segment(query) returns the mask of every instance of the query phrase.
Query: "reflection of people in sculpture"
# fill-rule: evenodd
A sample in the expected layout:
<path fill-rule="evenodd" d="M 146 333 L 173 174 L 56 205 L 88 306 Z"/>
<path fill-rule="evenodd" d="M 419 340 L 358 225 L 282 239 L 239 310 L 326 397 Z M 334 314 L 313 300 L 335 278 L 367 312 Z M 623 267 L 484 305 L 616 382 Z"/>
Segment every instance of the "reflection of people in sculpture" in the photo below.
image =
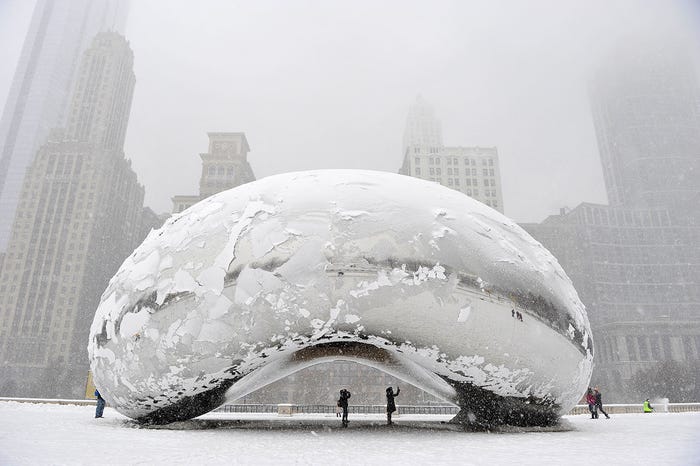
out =
<path fill-rule="evenodd" d="M 395 403 L 394 398 L 399 395 L 400 389 L 397 385 L 397 390 L 394 394 L 392 387 L 387 387 L 386 391 L 387 403 L 387 409 L 386 407 L 387 415 L 387 425 L 392 425 L 393 423 L 391 418 L 394 411 L 396 411 L 396 407 Z"/>
<path fill-rule="evenodd" d="M 342 417 L 342 423 L 343 427 L 347 427 L 348 423 L 348 400 L 351 396 L 351 393 L 345 389 L 340 389 L 340 397 L 338 401 L 338 405 L 342 408 L 343 412 Z"/>

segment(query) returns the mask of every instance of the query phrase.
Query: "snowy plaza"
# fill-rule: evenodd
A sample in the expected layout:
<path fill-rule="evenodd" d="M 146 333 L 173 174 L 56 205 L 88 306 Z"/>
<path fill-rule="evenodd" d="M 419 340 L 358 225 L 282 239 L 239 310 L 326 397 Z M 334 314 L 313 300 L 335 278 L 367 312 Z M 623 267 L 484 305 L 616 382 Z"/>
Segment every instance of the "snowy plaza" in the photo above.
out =
<path fill-rule="evenodd" d="M 245 414 L 211 413 L 193 420 L 154 428 L 145 428 L 107 407 L 104 419 L 94 419 L 94 406 L 83 406 L 0 402 L 0 465 L 95 464 L 124 465 L 178 464 L 305 465 L 325 464 L 346 465 L 382 464 L 421 465 L 457 464 L 464 465 L 533 465 L 537 464 L 566 465 L 700 465 L 700 413 L 615 414 L 609 419 L 590 420 L 587 415 L 565 416 L 560 430 L 544 431 L 538 429 L 497 432 L 465 432 L 455 426 L 443 424 L 451 415 L 401 415 L 393 428 L 384 426 L 384 415 L 351 415 L 349 428 L 343 430 L 334 414 L 300 415 L 285 418 L 272 414 Z"/>

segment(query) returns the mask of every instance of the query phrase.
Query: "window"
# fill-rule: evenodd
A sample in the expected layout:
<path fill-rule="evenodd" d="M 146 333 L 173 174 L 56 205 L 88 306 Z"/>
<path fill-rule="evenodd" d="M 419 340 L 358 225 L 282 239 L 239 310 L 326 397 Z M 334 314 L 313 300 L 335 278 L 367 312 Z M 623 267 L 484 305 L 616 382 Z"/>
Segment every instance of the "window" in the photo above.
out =
<path fill-rule="evenodd" d="M 483 176 L 488 176 L 488 169 L 483 169 Z"/>
<path fill-rule="evenodd" d="M 420 163 L 420 159 L 421 161 L 420 157 L 415 157 L 414 159 L 414 163 L 417 165 L 421 164 Z"/>
<path fill-rule="evenodd" d="M 639 347 L 640 360 L 645 361 L 649 361 L 648 341 L 647 337 L 643 336 L 638 336 L 637 339 L 638 349 Z"/>
<path fill-rule="evenodd" d="M 460 186 L 460 180 L 459 178 L 456 178 L 455 177 L 454 182 L 456 186 Z"/>
<path fill-rule="evenodd" d="M 494 169 L 489 169 L 489 175 L 493 177 L 494 175 L 495 177 L 495 174 Z"/>
<path fill-rule="evenodd" d="M 489 166 L 493 166 L 494 165 L 493 163 L 493 159 L 489 159 Z"/>
<path fill-rule="evenodd" d="M 416 167 L 415 170 L 416 175 L 421 175 L 421 169 L 420 167 Z"/>
<path fill-rule="evenodd" d="M 448 178 L 448 186 L 453 186 L 454 182 L 453 183 L 453 178 Z"/>
<path fill-rule="evenodd" d="M 434 165 L 435 163 L 435 159 L 432 157 L 429 158 L 429 163 L 430 165 Z"/>
<path fill-rule="evenodd" d="M 436 175 L 441 175 L 441 168 L 437 167 L 439 168 L 436 168 Z"/>
<path fill-rule="evenodd" d="M 435 175 L 435 169 L 432 167 L 430 167 L 429 170 L 430 175 Z"/>

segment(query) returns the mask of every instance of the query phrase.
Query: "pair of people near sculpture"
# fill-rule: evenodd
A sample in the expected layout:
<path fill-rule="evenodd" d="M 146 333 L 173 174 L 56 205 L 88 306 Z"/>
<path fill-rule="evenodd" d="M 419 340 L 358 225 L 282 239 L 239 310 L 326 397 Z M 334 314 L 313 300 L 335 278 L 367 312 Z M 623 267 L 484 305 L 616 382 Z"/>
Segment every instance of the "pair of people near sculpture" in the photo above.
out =
<path fill-rule="evenodd" d="M 386 391 L 387 405 L 386 409 L 387 417 L 387 425 L 392 425 L 392 415 L 396 410 L 396 406 L 394 398 L 400 394 L 400 389 L 398 385 L 395 393 L 392 387 L 387 387 Z M 348 400 L 351 396 L 351 393 L 345 389 L 341 389 L 339 398 L 337 402 L 337 406 L 342 409 L 342 423 L 343 427 L 347 427 L 348 423 Z"/>
<path fill-rule="evenodd" d="M 589 387 L 587 391 L 586 398 L 589 408 L 591 415 L 591 419 L 598 419 L 599 417 L 598 411 L 599 412 L 603 413 L 608 420 L 611 417 L 604 411 L 602 401 L 602 396 L 597 386 L 594 390 Z"/>

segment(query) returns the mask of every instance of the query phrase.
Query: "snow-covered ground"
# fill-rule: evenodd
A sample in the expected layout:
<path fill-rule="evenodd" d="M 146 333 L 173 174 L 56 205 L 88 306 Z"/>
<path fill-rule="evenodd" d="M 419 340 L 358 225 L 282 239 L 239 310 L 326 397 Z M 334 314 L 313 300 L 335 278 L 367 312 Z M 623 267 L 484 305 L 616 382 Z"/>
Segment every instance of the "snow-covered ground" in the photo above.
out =
<path fill-rule="evenodd" d="M 637 465 L 700 465 L 700 413 L 669 414 L 665 413 L 616 415 L 609 419 L 590 420 L 586 415 L 566 416 L 563 429 L 557 431 L 465 432 L 443 423 L 449 416 L 404 415 L 396 418 L 397 424 L 391 428 L 384 425 L 382 415 L 351 415 L 349 428 L 343 430 L 334 415 L 300 415 L 284 418 L 275 415 L 212 413 L 190 421 L 157 428 L 144 428 L 107 407 L 103 419 L 94 419 L 94 407 L 0 402 L 0 465 L 87 464 L 222 464 L 281 465 L 304 464 L 401 465 L 468 464 Z"/>

